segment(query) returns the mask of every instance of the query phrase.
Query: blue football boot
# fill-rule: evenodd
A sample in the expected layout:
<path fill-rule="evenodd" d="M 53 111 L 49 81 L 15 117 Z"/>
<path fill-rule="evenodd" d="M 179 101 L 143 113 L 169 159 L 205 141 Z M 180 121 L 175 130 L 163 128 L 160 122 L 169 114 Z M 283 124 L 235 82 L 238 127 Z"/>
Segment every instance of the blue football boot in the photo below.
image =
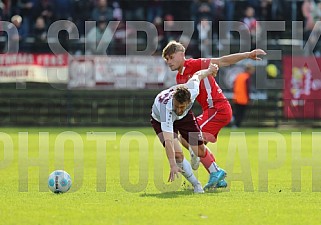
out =
<path fill-rule="evenodd" d="M 214 188 L 225 188 L 229 185 L 227 183 L 224 179 L 220 181 L 219 181 Z"/>
<path fill-rule="evenodd" d="M 226 176 L 226 172 L 222 169 L 218 170 L 220 171 L 210 173 L 210 177 L 208 182 L 204 187 L 204 189 L 208 189 L 212 187 L 215 187 L 218 183 L 219 181 L 223 180 Z"/>

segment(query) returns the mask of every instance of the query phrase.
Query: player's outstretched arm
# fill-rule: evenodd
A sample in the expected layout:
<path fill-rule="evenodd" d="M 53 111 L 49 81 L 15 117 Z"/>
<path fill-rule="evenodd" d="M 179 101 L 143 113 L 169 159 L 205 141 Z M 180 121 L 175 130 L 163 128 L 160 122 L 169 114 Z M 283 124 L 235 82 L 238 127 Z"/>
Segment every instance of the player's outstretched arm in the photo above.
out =
<path fill-rule="evenodd" d="M 260 49 L 254 49 L 256 50 L 252 50 L 249 54 L 248 58 L 252 59 L 253 60 L 261 60 L 263 59 L 257 56 L 259 56 L 263 55 L 262 56 L 266 55 L 266 52 L 264 50 Z"/>
<path fill-rule="evenodd" d="M 175 141 L 173 133 L 163 131 L 163 133 L 165 144 L 165 149 L 166 153 L 170 166 L 170 172 L 168 180 L 168 182 L 170 182 L 174 181 L 177 176 L 178 178 L 178 174 L 182 172 L 183 172 L 183 170 L 177 166 L 175 157 L 174 142 Z"/>
<path fill-rule="evenodd" d="M 264 50 L 260 49 L 256 49 L 249 52 L 237 53 L 224 56 L 217 58 L 213 58 L 211 59 L 211 63 L 216 64 L 220 67 L 228 66 L 236 63 L 242 60 L 247 59 L 257 60 L 261 60 L 263 59 L 258 56 L 262 56 L 266 55 L 266 52 Z"/>

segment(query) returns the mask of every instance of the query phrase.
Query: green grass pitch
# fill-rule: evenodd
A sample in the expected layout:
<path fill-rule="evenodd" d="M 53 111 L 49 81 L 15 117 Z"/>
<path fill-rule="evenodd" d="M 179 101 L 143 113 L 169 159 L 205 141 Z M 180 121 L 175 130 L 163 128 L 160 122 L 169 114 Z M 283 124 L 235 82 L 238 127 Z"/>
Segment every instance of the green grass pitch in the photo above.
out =
<path fill-rule="evenodd" d="M 36 225 L 51 224 L 86 224 L 90 225 L 109 224 L 255 224 L 321 224 L 321 130 L 310 130 L 240 129 L 236 130 L 224 129 L 220 134 L 218 143 L 207 145 L 215 154 L 219 166 L 227 170 L 229 188 L 222 190 L 213 190 L 201 195 L 193 194 L 191 186 L 182 178 L 170 184 L 167 183 L 169 169 L 164 150 L 155 136 L 152 128 L 107 128 L 32 128 L 3 128 L 0 133 L 0 224 L 7 225 L 13 224 Z M 65 169 L 71 176 L 74 182 L 71 189 L 68 193 L 56 195 L 50 192 L 47 187 L 47 177 L 54 169 Z M 196 174 L 203 185 L 207 182 L 208 174 L 201 165 Z M 184 151 L 185 155 L 189 159 L 188 153 Z"/>

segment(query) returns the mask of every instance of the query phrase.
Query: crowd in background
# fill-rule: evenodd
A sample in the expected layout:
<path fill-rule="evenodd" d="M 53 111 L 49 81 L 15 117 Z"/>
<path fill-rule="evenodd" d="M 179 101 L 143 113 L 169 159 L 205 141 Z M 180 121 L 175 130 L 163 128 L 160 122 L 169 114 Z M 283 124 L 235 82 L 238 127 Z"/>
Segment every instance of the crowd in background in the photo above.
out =
<path fill-rule="evenodd" d="M 14 26 L 18 29 L 18 36 L 13 33 L 10 37 L 21 42 L 25 41 L 28 37 L 33 39 L 33 43 L 47 42 L 47 35 L 48 29 L 53 22 L 61 20 L 66 20 L 71 21 L 77 26 L 70 26 L 70 23 L 65 23 L 66 29 L 77 29 L 81 37 L 86 37 L 88 42 L 93 43 L 92 47 L 88 46 L 88 50 L 95 54 L 123 54 L 125 49 L 120 47 L 111 49 L 108 53 L 95 47 L 100 40 L 111 40 L 120 46 L 131 33 L 130 27 L 126 27 L 126 21 L 147 21 L 154 24 L 158 32 L 158 50 L 160 51 L 167 42 L 174 39 L 177 40 L 181 33 L 176 31 L 164 31 L 163 21 L 167 21 L 168 26 L 174 25 L 174 21 L 194 21 L 195 25 L 193 39 L 197 40 L 199 50 L 202 51 L 205 57 L 211 54 L 209 50 L 212 45 L 211 40 L 218 40 L 219 21 L 240 21 L 244 23 L 244 28 L 249 30 L 254 40 L 260 28 L 257 22 L 261 20 L 272 21 L 282 20 L 291 21 L 291 2 L 282 0 L 244 0 L 240 1 L 232 0 L 188 0 L 176 1 L 154 0 L 34 0 L 2 0 L 0 6 L 0 16 L 2 21 L 8 21 L 12 23 L 8 26 Z M 299 19 L 303 20 L 305 25 L 305 37 L 309 36 L 313 27 L 320 18 L 321 12 L 321 4 L 313 0 L 305 0 L 296 3 L 298 7 Z M 85 21 L 96 21 L 97 25 L 93 27 L 89 27 L 85 28 Z M 116 27 L 108 26 L 110 21 L 119 21 Z M 219 41 L 215 41 L 215 44 L 218 49 L 222 47 Z M 231 33 L 227 32 L 222 38 L 226 37 L 231 38 Z M 68 35 L 62 35 L 59 38 L 68 40 Z M 39 51 L 39 47 L 31 48 L 31 51 Z M 26 50 L 21 45 L 20 50 Z M 6 30 L 10 34 L 10 27 Z M 2 32 L 2 36 L 9 35 Z M 115 28 L 115 34 L 112 33 Z"/>

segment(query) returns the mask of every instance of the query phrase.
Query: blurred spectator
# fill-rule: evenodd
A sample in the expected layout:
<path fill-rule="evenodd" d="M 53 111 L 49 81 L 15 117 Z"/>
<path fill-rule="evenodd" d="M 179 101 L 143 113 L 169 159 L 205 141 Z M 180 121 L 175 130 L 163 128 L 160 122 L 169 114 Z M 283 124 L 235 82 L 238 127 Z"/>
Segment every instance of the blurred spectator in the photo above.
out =
<path fill-rule="evenodd" d="M 284 15 L 285 14 L 281 12 L 285 9 L 287 9 L 286 4 L 285 5 L 284 1 L 280 0 L 272 0 L 271 12 L 271 16 L 272 20 L 281 20 L 285 19 Z"/>
<path fill-rule="evenodd" d="M 160 0 L 161 2 L 162 8 L 163 14 L 162 12 L 162 17 L 164 17 L 164 15 L 170 14 L 174 15 L 176 20 L 179 21 L 191 21 L 191 6 L 195 0 L 188 0 L 172 1 L 168 1 Z"/>
<path fill-rule="evenodd" d="M 47 26 L 46 26 L 44 18 L 40 16 L 40 17 L 37 18 L 35 23 L 33 29 L 32 33 L 34 38 L 34 43 L 31 48 L 32 51 L 38 53 L 47 52 L 49 51 L 49 47 L 47 41 Z"/>
<path fill-rule="evenodd" d="M 94 4 L 93 0 L 73 0 L 72 9 L 72 15 L 73 21 L 76 25 L 79 31 L 80 36 L 83 36 L 85 33 L 85 21 L 86 21 L 90 20 L 91 16 L 91 13 L 93 9 Z"/>
<path fill-rule="evenodd" d="M 314 48 L 319 39 L 320 30 L 321 28 L 319 27 L 315 27 L 316 23 L 316 21 L 320 21 L 321 10 L 321 6 L 319 2 L 318 5 L 313 1 L 315 0 L 305 0 L 303 4 L 302 5 L 302 13 L 305 19 L 304 22 L 304 34 L 303 36 L 306 43 L 306 46 L 304 54 L 309 55 L 313 53 L 313 51 L 317 51 L 319 55 L 320 54 L 319 50 Z"/>
<path fill-rule="evenodd" d="M 22 24 L 23 24 L 23 20 L 21 16 L 19 15 L 14 15 L 11 19 L 12 24 L 9 25 L 8 37 L 12 40 L 15 41 L 20 41 L 27 37 L 27 34 L 25 28 Z M 15 35 L 15 33 L 11 32 L 15 29 L 19 30 L 18 31 L 18 35 Z"/>
<path fill-rule="evenodd" d="M 10 20 L 10 16 L 11 0 L 3 0 L 1 1 L 0 2 L 0 21 L 6 21 Z M 3 25 L 1 22 L 0 27 L 0 36 L 4 35 L 5 32 L 3 30 Z M 2 46 L 0 46 L 1 50 L 2 48 Z"/>
<path fill-rule="evenodd" d="M 272 20 L 271 11 L 272 0 L 261 0 L 260 11 L 260 15 L 259 19 L 261 20 L 265 20 L 268 21 Z"/>
<path fill-rule="evenodd" d="M 87 46 L 86 47 L 86 54 L 105 55 L 111 53 L 106 51 L 110 49 L 111 48 L 107 48 L 107 46 L 110 46 L 113 37 L 113 33 L 111 31 L 107 26 L 108 22 L 106 18 L 104 17 L 100 17 L 97 22 L 96 26 L 92 28 L 89 32 L 86 37 Z"/>
<path fill-rule="evenodd" d="M 247 6 L 249 6 L 253 8 L 255 13 L 256 18 L 259 18 L 260 16 L 260 8 L 261 0 L 247 0 Z"/>
<path fill-rule="evenodd" d="M 4 5 L 1 1 L 0 3 L 0 21 L 3 21 L 4 19 Z M 0 36 L 4 35 L 3 34 L 3 27 L 1 23 L 0 24 Z"/>
<path fill-rule="evenodd" d="M 157 17 L 154 18 L 153 25 L 156 27 L 158 35 L 159 36 L 155 37 L 154 44 L 155 45 L 157 46 L 157 50 L 156 50 L 158 53 L 162 51 L 163 47 L 165 47 L 164 36 L 163 22 L 162 18 L 157 16 Z"/>
<path fill-rule="evenodd" d="M 227 33 L 223 35 L 228 38 L 232 37 L 230 31 L 232 28 L 232 23 L 234 20 L 235 3 L 234 0 L 225 0 L 225 20 L 228 21 L 226 29 Z"/>
<path fill-rule="evenodd" d="M 191 20 L 194 21 L 194 30 L 196 31 L 194 35 L 193 34 L 193 38 L 197 40 L 199 37 L 197 26 L 199 23 L 201 19 L 206 18 L 210 21 L 213 21 L 214 15 L 214 11 L 212 3 L 211 5 L 211 0 L 193 0 L 192 5 L 191 3 L 190 8 Z M 196 46 L 197 48 L 199 47 L 197 46 Z"/>
<path fill-rule="evenodd" d="M 141 0 L 134 0 L 136 1 L 130 0 L 121 0 L 121 6 L 124 12 L 124 17 L 126 21 L 142 21 L 146 20 L 145 13 L 145 5 L 147 1 Z"/>
<path fill-rule="evenodd" d="M 111 49 L 111 54 L 124 55 L 126 55 L 127 48 L 129 48 L 131 47 L 129 43 L 133 41 L 135 41 L 134 38 L 133 34 L 136 34 L 136 30 L 131 27 L 131 26 L 127 24 L 123 21 L 119 21 L 119 23 L 114 34 Z"/>
<path fill-rule="evenodd" d="M 253 8 L 249 6 L 245 10 L 245 17 L 240 21 L 244 23 L 243 24 L 241 28 L 241 29 L 245 30 L 249 32 L 251 37 L 251 43 L 253 46 L 256 42 L 257 36 L 260 36 L 260 30 L 259 25 L 256 18 L 254 17 L 255 13 L 254 8 Z M 247 43 L 247 40 L 244 40 L 244 43 Z"/>
<path fill-rule="evenodd" d="M 207 58 L 212 56 L 212 50 L 211 52 L 212 46 L 212 28 L 211 24 L 208 20 L 207 18 L 203 18 L 197 25 L 197 28 L 199 36 L 199 41 L 200 41 L 199 45 L 199 49 L 201 53 L 201 57 L 203 58 Z"/>
<path fill-rule="evenodd" d="M 17 12 L 18 8 L 17 3 L 18 5 L 18 0 L 4 0 L 2 1 L 6 3 L 4 4 L 8 7 L 6 7 L 8 12 L 8 15 L 12 15 L 13 13 Z M 11 18 L 7 19 L 10 20 L 10 19 Z"/>
<path fill-rule="evenodd" d="M 211 0 L 194 0 L 194 1 L 191 6 L 191 16 L 192 20 L 196 22 L 197 25 L 201 19 L 204 18 L 208 18 L 208 20 L 212 21 L 214 17 L 214 9 L 212 3 L 211 5 Z"/>
<path fill-rule="evenodd" d="M 157 17 L 162 17 L 163 13 L 163 1 L 161 0 L 151 0 L 147 2 L 147 21 L 152 22 L 154 22 L 154 19 Z"/>
<path fill-rule="evenodd" d="M 314 20 L 316 21 L 320 21 L 321 19 L 321 1 L 320 1 L 316 3 L 316 6 L 314 12 Z"/>
<path fill-rule="evenodd" d="M 40 16 L 40 17 L 37 18 L 33 29 L 33 37 L 35 38 L 35 42 L 46 42 L 47 40 L 47 26 L 46 26 L 44 18 Z"/>
<path fill-rule="evenodd" d="M 171 41 L 172 40 L 176 40 L 177 42 L 181 35 L 181 31 L 178 31 L 177 28 L 175 30 L 174 27 L 175 23 L 174 18 L 174 16 L 170 14 L 166 14 L 164 18 L 164 23 L 166 23 L 167 30 L 165 31 L 164 32 L 164 42 L 167 43 Z"/>
<path fill-rule="evenodd" d="M 287 19 L 288 13 L 290 10 L 288 9 L 291 9 L 289 1 L 277 0 L 272 0 L 271 9 L 271 19 L 274 21 L 283 21 Z M 271 39 L 275 39 L 278 40 L 282 35 L 282 31 L 273 31 L 275 32 L 271 32 Z"/>
<path fill-rule="evenodd" d="M 114 0 L 112 4 L 113 10 L 113 16 L 114 20 L 121 21 L 123 18 L 123 12 L 120 6 L 120 4 L 118 0 Z"/>
<path fill-rule="evenodd" d="M 176 40 L 181 39 L 182 31 L 168 31 L 164 32 L 164 24 L 160 24 L 163 18 L 169 27 L 175 24 L 174 18 L 179 21 L 190 20 L 194 21 L 194 28 L 193 39 L 191 45 L 199 55 L 199 49 L 203 54 L 208 54 L 210 48 L 200 49 L 199 43 L 193 40 L 198 39 L 201 41 L 203 46 L 207 46 L 206 39 L 202 39 L 208 35 L 214 39 L 218 49 L 222 46 L 217 38 L 218 26 L 218 22 L 223 20 L 232 21 L 241 18 L 241 10 L 248 4 L 258 10 L 258 13 L 253 9 L 254 15 L 250 17 L 246 16 L 243 21 L 246 25 L 243 29 L 249 29 L 252 37 L 252 44 L 254 44 L 256 35 L 260 33 L 260 28 L 263 24 L 259 26 L 253 21 L 259 18 L 256 15 L 274 20 L 286 19 L 286 9 L 287 1 L 279 0 L 247 0 L 243 1 L 227 0 L 187 0 L 175 1 L 153 0 L 148 1 L 144 0 L 139 0 L 135 1 L 131 0 L 0 0 L 0 20 L 10 20 L 12 15 L 20 15 L 23 20 L 18 31 L 25 37 L 38 33 L 37 36 L 41 37 L 41 31 L 35 31 L 36 20 L 41 16 L 45 21 L 45 26 L 49 27 L 51 23 L 61 19 L 68 19 L 75 23 L 82 38 L 85 34 L 85 21 L 92 20 L 98 21 L 100 16 L 104 16 L 107 21 L 115 20 L 119 21 L 134 20 L 139 20 L 153 22 L 159 34 L 157 46 L 161 47 L 170 40 Z M 318 13 L 318 8 L 313 0 L 305 0 L 302 6 L 302 11 L 305 18 L 305 28 L 304 37 L 306 41 L 308 38 L 316 21 L 320 21 L 320 16 Z M 212 30 L 214 34 L 210 35 L 204 27 L 204 32 L 200 33 L 200 20 L 213 22 Z M 116 30 L 118 37 L 124 36 L 125 37 L 117 40 L 121 42 L 128 37 L 126 34 L 125 24 L 121 23 L 120 28 Z M 231 23 L 227 23 L 224 27 L 227 31 L 231 29 Z M 143 41 L 145 37 L 139 33 L 138 38 Z M 277 32 L 271 32 L 269 38 L 274 37 Z M 226 32 L 222 38 L 229 37 L 230 33 Z M 287 35 L 283 32 L 279 32 L 278 36 Z M 318 38 L 315 34 L 315 38 L 311 36 L 316 42 Z M 183 43 L 190 43 L 187 39 Z M 313 46 L 313 41 L 309 45 Z M 191 47 L 186 50 L 190 51 Z"/>
<path fill-rule="evenodd" d="M 219 28 L 219 21 L 221 21 L 225 20 L 226 16 L 224 10 L 225 4 L 224 0 L 212 0 L 213 14 L 213 19 L 212 17 L 213 23 L 213 32 L 216 40 L 218 38 Z M 210 20 L 212 19 L 210 18 L 209 18 Z"/>
<path fill-rule="evenodd" d="M 245 113 L 250 102 L 250 90 L 251 82 L 250 78 L 255 71 L 255 68 L 251 65 L 247 65 L 244 72 L 238 74 L 234 82 L 233 93 L 233 101 L 234 105 L 233 112 L 233 117 L 234 127 L 240 127 L 245 115 Z"/>
<path fill-rule="evenodd" d="M 91 19 L 95 21 L 99 21 L 100 19 L 100 18 L 104 17 L 107 22 L 113 20 L 113 10 L 112 8 L 108 6 L 108 1 L 106 0 L 97 0 L 96 4 L 93 9 L 91 15 Z"/>
<path fill-rule="evenodd" d="M 24 28 L 22 25 L 22 17 L 19 15 L 14 15 L 11 19 L 11 23 L 8 24 L 7 30 L 8 40 L 10 43 L 10 48 L 7 44 L 8 49 L 3 51 L 10 53 L 15 53 L 19 51 L 17 50 L 24 50 L 24 45 L 19 44 L 26 36 L 26 31 L 25 33 Z"/>
<path fill-rule="evenodd" d="M 55 21 L 54 12 L 54 7 L 51 1 L 49 0 L 40 0 L 40 4 L 39 4 L 35 6 L 34 19 L 39 17 L 40 16 L 44 18 L 46 24 L 49 26 Z"/>
<path fill-rule="evenodd" d="M 36 0 L 18 0 L 17 3 L 17 12 L 14 13 L 18 13 L 23 19 L 23 24 L 22 24 L 24 32 L 26 33 L 26 35 L 27 37 L 30 33 L 30 29 L 32 23 L 33 25 L 33 12 L 35 8 L 35 7 L 38 3 L 38 1 Z"/>
<path fill-rule="evenodd" d="M 64 19 L 72 20 L 72 0 L 53 0 L 53 5 L 55 6 L 54 11 L 55 19 L 59 20 Z"/>
<path fill-rule="evenodd" d="M 1 17 L 0 19 L 3 20 L 9 20 L 11 13 L 10 15 L 11 11 L 11 0 L 2 0 L 2 2 L 0 2 Z"/>
<path fill-rule="evenodd" d="M 314 17 L 314 10 L 316 7 L 314 0 L 304 0 L 304 2 L 302 5 L 302 13 L 305 20 L 304 19 L 304 24 L 305 40 L 309 36 L 315 24 Z"/>

